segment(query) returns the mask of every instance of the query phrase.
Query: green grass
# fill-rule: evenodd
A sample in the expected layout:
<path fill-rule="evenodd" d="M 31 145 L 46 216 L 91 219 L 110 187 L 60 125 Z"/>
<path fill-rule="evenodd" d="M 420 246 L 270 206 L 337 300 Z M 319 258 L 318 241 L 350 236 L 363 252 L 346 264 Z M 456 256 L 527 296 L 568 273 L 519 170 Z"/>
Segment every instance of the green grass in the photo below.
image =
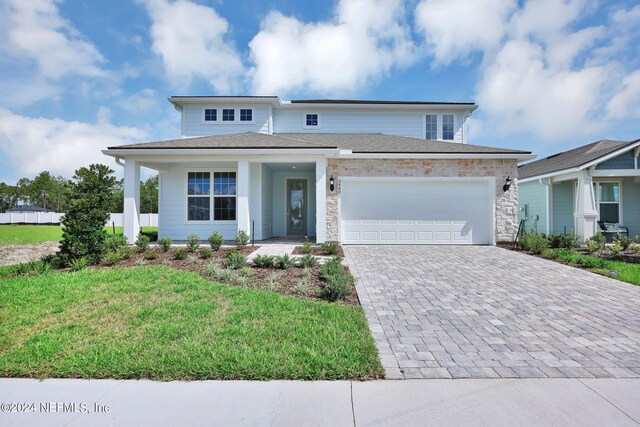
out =
<path fill-rule="evenodd" d="M 15 245 L 34 244 L 52 241 L 59 241 L 62 236 L 62 227 L 55 225 L 38 225 L 14 224 L 12 225 L 0 225 L 0 246 Z M 157 231 L 157 227 L 142 227 L 143 231 Z M 116 227 L 116 234 L 123 234 L 123 227 Z M 104 227 L 108 232 L 112 234 L 112 227 Z"/>
<path fill-rule="evenodd" d="M 628 263 L 618 261 L 614 261 L 588 255 L 577 253 L 567 249 L 549 249 L 544 252 L 544 256 L 580 266 L 593 272 L 636 285 L 640 285 L 640 264 Z"/>
<path fill-rule="evenodd" d="M 114 269 L 89 269 L 73 273 L 56 272 L 37 276 L 0 278 L 0 377 L 131 378 L 147 378 L 161 380 L 246 379 L 326 379 L 379 378 L 384 375 L 362 309 L 358 307 L 297 299 L 266 291 L 241 289 L 206 281 L 194 273 L 176 270 L 162 265 Z"/>

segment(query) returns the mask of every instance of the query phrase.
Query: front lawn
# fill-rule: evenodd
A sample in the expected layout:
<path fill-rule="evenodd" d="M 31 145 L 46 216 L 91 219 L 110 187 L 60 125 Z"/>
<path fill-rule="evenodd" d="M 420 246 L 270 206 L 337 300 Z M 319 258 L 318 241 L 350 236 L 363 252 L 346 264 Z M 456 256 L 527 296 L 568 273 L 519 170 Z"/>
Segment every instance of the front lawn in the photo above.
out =
<path fill-rule="evenodd" d="M 636 285 L 640 285 L 640 264 L 610 260 L 590 255 L 578 253 L 568 249 L 548 249 L 543 252 L 543 256 L 549 258 L 562 261 L 569 264 L 590 270 L 590 271 L 610 277 Z"/>
<path fill-rule="evenodd" d="M 0 226 L 0 246 L 33 244 L 51 241 L 59 241 L 62 237 L 62 227 L 58 225 L 40 225 L 14 224 L 10 225 L 4 224 Z M 142 227 L 143 231 L 148 232 L 157 231 L 157 227 Z M 123 234 L 123 227 L 116 227 L 116 234 Z M 104 227 L 108 232 L 112 234 L 112 227 Z"/>
<path fill-rule="evenodd" d="M 329 379 L 382 378 L 384 374 L 361 307 L 298 299 L 263 290 L 242 289 L 204 280 L 195 273 L 157 265 L 126 268 L 88 269 L 73 273 L 59 272 L 28 276 L 0 278 L 0 377 L 142 378 L 162 380 L 247 379 Z"/>

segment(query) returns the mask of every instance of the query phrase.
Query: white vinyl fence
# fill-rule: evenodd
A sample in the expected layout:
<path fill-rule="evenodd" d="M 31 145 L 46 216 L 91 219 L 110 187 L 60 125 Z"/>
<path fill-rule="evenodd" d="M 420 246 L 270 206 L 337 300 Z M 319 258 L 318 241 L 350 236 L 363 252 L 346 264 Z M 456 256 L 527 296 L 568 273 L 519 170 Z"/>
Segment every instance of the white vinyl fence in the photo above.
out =
<path fill-rule="evenodd" d="M 47 212 L 31 212 L 29 213 L 0 213 L 0 224 L 60 224 L 60 217 L 64 215 L 64 213 Z M 158 214 L 143 213 L 145 214 L 140 214 L 140 226 L 158 226 Z M 106 225 L 111 226 L 114 222 L 116 226 L 123 226 L 123 213 L 112 213 Z"/>

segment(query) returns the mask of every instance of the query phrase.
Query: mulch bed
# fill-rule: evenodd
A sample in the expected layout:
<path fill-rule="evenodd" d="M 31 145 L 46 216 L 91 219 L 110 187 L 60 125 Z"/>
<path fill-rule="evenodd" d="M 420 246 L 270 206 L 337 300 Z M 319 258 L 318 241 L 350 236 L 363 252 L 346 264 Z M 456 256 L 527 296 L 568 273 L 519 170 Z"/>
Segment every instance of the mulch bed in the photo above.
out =
<path fill-rule="evenodd" d="M 322 250 L 322 248 L 317 246 L 313 246 L 313 250 L 311 254 L 312 255 L 317 256 L 321 256 L 344 257 L 344 252 L 341 246 L 338 246 L 337 254 L 333 255 L 328 254 Z M 302 251 L 302 246 L 296 246 L 291 254 L 296 255 L 305 255 Z"/>
<path fill-rule="evenodd" d="M 203 274 L 204 267 L 212 263 L 219 264 L 221 269 L 225 267 L 225 259 L 228 252 L 236 250 L 242 254 L 247 255 L 259 248 L 248 246 L 242 249 L 224 248 L 213 252 L 211 259 L 203 259 L 199 256 L 199 252 L 189 253 L 186 260 L 175 260 L 171 249 L 165 253 L 158 248 L 150 248 L 146 253 L 133 253 L 129 259 L 123 260 L 112 266 L 103 263 L 92 268 L 109 268 L 126 267 L 142 265 L 166 265 L 173 268 L 190 271 L 201 274 L 205 279 L 229 285 L 253 289 L 271 290 L 286 295 L 298 298 L 317 301 L 322 299 L 317 296 L 317 289 L 325 285 L 318 273 L 320 264 L 306 271 L 299 267 L 292 267 L 288 269 L 266 268 L 259 268 L 249 263 L 241 270 L 234 270 L 234 278 L 230 280 L 224 280 L 219 277 L 208 277 Z M 351 294 L 344 299 L 341 303 L 352 305 L 360 305 L 354 284 L 351 284 Z M 145 260 L 144 255 L 150 252 L 155 252 L 157 257 L 152 260 Z M 304 290 L 297 284 L 306 277 L 308 282 Z M 275 286 L 269 289 L 268 285 L 271 276 L 275 277 Z M 345 273 L 350 274 L 348 267 L 343 265 Z M 244 275 L 248 279 L 241 279 Z"/>

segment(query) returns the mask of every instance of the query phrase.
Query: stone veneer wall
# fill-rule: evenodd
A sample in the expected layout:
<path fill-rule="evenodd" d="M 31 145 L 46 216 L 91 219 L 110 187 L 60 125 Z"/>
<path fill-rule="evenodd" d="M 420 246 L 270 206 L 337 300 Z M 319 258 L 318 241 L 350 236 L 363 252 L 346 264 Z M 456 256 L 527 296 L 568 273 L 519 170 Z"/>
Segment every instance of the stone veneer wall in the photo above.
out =
<path fill-rule="evenodd" d="M 336 179 L 336 187 L 341 176 L 382 176 L 405 177 L 479 177 L 496 176 L 496 211 L 497 241 L 512 241 L 517 231 L 518 223 L 518 194 L 516 181 L 517 173 L 517 164 L 514 160 L 474 159 L 328 159 L 327 177 L 333 175 Z M 339 241 L 338 194 L 338 188 L 332 193 L 327 188 L 327 241 Z M 509 191 L 505 193 L 502 188 L 508 175 L 512 178 L 512 185 Z"/>

